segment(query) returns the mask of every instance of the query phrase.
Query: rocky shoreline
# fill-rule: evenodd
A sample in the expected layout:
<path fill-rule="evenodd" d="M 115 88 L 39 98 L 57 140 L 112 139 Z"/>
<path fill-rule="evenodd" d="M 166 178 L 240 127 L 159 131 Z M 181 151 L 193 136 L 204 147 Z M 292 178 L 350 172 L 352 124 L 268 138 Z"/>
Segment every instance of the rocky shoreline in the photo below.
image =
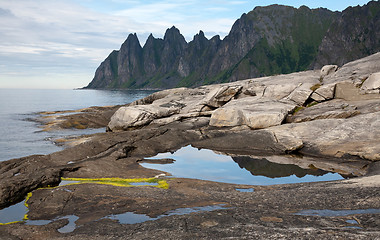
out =
<path fill-rule="evenodd" d="M 87 108 L 69 115 L 47 112 L 41 122 L 46 126 L 45 130 L 67 128 L 107 127 L 107 132 L 70 140 L 67 149 L 47 155 L 35 155 L 0 163 L 0 206 L 5 207 L 22 200 L 28 195 L 28 220 L 51 220 L 46 225 L 28 225 L 25 221 L 0 226 L 0 239 L 114 239 L 131 238 L 136 239 L 165 238 L 169 239 L 220 238 L 261 239 L 300 238 L 304 239 L 315 238 L 375 239 L 380 237 L 378 212 L 380 208 L 380 91 L 380 52 L 371 56 L 347 64 L 339 68 L 335 66 L 326 66 L 320 71 L 310 71 L 200 87 L 192 89 L 183 88 L 160 91 L 145 98 L 124 106 Z M 210 149 L 231 156 L 260 157 L 279 163 L 294 164 L 306 169 L 316 168 L 355 178 L 340 181 L 262 186 L 238 185 L 181 178 L 165 178 L 166 173 L 141 167 L 139 162 L 158 153 L 172 152 L 188 145 L 201 149 Z M 129 187 L 92 183 L 70 185 L 57 187 L 62 178 L 86 178 L 91 179 L 112 178 L 135 179 L 156 177 L 167 181 L 168 189 L 149 186 Z M 118 216 L 124 213 L 142 214 L 149 220 L 128 225 L 108 216 Z M 78 218 L 72 231 L 64 233 L 57 231 L 70 221 L 64 217 L 74 215 Z M 253 192 L 239 192 L 238 188 L 254 188 Z M 181 209 L 192 210 L 191 214 L 179 214 Z M 317 213 L 302 213 L 309 209 L 321 210 Z M 324 210 L 335 210 L 334 214 L 323 215 Z M 359 214 L 349 210 L 362 210 Z"/>

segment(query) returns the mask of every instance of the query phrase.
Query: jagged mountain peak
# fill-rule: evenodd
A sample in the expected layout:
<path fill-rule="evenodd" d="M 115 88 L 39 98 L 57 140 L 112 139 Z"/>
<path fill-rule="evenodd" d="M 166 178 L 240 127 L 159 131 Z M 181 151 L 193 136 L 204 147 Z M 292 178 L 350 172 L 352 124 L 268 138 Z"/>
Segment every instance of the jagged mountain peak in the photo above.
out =
<path fill-rule="evenodd" d="M 136 33 L 130 34 L 129 34 L 127 38 L 123 44 L 122 43 L 121 49 L 135 47 L 141 48 L 141 47 L 138 37 Z"/>
<path fill-rule="evenodd" d="M 181 34 L 179 29 L 178 29 L 174 26 L 172 26 L 172 27 L 166 30 L 164 37 L 164 41 L 170 41 L 182 39 L 185 40 L 184 36 Z"/>
<path fill-rule="evenodd" d="M 199 31 L 188 44 L 176 26 L 167 29 L 163 39 L 156 38 L 151 33 L 142 49 L 136 34 L 130 34 L 121 47 L 120 51 L 113 52 L 101 65 L 97 70 L 94 78 L 88 87 L 103 88 L 169 88 L 183 86 L 196 86 L 204 84 L 235 81 L 242 79 L 307 70 L 320 64 L 344 63 L 367 55 L 375 51 L 380 51 L 380 2 L 372 1 L 362 7 L 347 8 L 344 12 L 334 12 L 324 8 L 311 9 L 305 6 L 297 8 L 276 4 L 263 7 L 257 7 L 248 13 L 241 16 L 233 25 L 229 33 L 222 41 L 218 35 L 208 40 L 203 31 Z"/>

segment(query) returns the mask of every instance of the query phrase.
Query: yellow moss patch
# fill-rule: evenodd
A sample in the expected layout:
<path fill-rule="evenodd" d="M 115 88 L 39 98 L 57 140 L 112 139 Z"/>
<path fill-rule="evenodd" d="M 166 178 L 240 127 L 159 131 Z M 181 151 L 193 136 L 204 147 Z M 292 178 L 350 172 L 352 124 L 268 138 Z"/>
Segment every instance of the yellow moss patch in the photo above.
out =
<path fill-rule="evenodd" d="M 157 185 L 151 185 L 147 184 L 145 185 L 143 184 L 139 186 L 150 186 L 164 189 L 168 189 L 169 186 L 167 182 L 164 180 L 156 178 L 135 178 L 131 179 L 117 178 L 62 178 L 63 181 L 79 181 L 76 183 L 71 183 L 66 185 L 71 185 L 89 183 L 102 184 L 115 186 L 124 187 L 136 187 L 131 183 L 157 183 Z"/>
<path fill-rule="evenodd" d="M 309 104 L 308 103 L 307 107 L 311 107 L 318 104 L 318 102 L 313 102 Z"/>
<path fill-rule="evenodd" d="M 310 86 L 310 90 L 314 91 L 321 87 L 321 84 L 317 83 L 319 84 L 316 84 L 311 87 Z"/>
<path fill-rule="evenodd" d="M 165 189 L 169 189 L 169 185 L 166 180 L 155 178 L 136 178 L 132 179 L 114 178 L 93 178 L 95 179 L 89 178 L 63 178 L 60 180 L 67 181 L 79 181 L 75 183 L 70 183 L 66 185 L 70 185 L 83 184 L 88 183 L 103 184 L 122 187 L 133 187 L 148 186 Z M 22 220 L 5 223 L 0 223 L 0 225 L 7 225 L 11 224 L 24 222 L 28 220 L 28 213 L 26 213 Z M 27 209 L 29 209 L 28 201 L 32 196 L 32 192 L 29 192 L 24 200 L 24 204 Z M 134 183 L 157 183 L 157 185 L 150 185 L 148 184 L 144 185 L 144 184 L 137 186 L 131 185 Z M 52 187 L 48 186 L 49 187 L 38 188 L 41 189 L 55 189 L 61 186 Z"/>
<path fill-rule="evenodd" d="M 301 106 L 302 107 L 298 106 L 294 109 L 293 114 L 294 112 L 294 114 L 301 110 L 302 109 L 304 108 Z"/>
<path fill-rule="evenodd" d="M 75 121 L 67 120 L 61 123 L 62 128 L 66 128 L 67 129 L 72 128 L 81 129 L 85 129 L 88 127 L 84 125 L 78 121 Z"/>

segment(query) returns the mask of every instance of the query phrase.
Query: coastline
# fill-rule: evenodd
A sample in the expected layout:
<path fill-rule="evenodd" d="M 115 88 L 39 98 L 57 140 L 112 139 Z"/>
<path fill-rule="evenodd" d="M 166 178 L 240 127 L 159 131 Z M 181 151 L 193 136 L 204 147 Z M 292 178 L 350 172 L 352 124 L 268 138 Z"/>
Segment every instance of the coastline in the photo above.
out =
<path fill-rule="evenodd" d="M 55 129 L 64 128 L 66 122 L 84 121 L 81 126 L 108 127 L 108 132 L 95 134 L 79 140 L 70 147 L 52 154 L 29 156 L 0 163 L 1 190 L 0 203 L 2 207 L 23 200 L 28 193 L 33 193 L 27 200 L 29 208 L 28 217 L 34 220 L 53 220 L 59 217 L 75 215 L 79 218 L 73 231 L 63 234 L 57 231 L 68 223 L 64 219 L 56 220 L 46 225 L 34 226 L 18 223 L 0 226 L 1 236 L 12 238 L 22 237 L 26 232 L 30 238 L 90 239 L 121 238 L 127 236 L 136 239 L 168 237 L 175 239 L 192 238 L 306 238 L 310 236 L 320 238 L 341 237 L 347 239 L 374 239 L 380 236 L 378 228 L 380 224 L 377 211 L 380 207 L 379 196 L 380 162 L 378 158 L 378 121 L 380 101 L 379 93 L 352 94 L 356 80 L 363 81 L 363 71 L 367 76 L 380 71 L 378 64 L 380 53 L 344 66 L 333 74 L 324 76 L 322 86 L 315 90 L 309 89 L 320 81 L 319 70 L 201 87 L 193 89 L 182 88 L 160 91 L 125 106 L 88 108 L 73 115 L 63 115 L 46 124 L 54 124 Z M 144 159 L 165 152 L 172 152 L 188 145 L 201 149 L 209 149 L 231 155 L 265 157 L 274 161 L 299 163 L 304 167 L 316 167 L 358 177 L 340 181 L 262 186 L 221 183 L 185 178 L 166 178 L 161 171 L 144 168 L 138 163 Z M 165 179 L 169 185 L 167 189 L 148 186 L 126 188 L 93 183 L 72 185 L 51 189 L 47 187 L 59 185 L 61 178 L 126 178 L 131 179 L 150 178 L 155 177 Z M 119 220 L 104 217 L 124 213 L 144 214 L 156 219 L 133 224 L 124 224 Z M 334 83 L 334 96 L 309 107 L 309 100 L 315 92 L 320 97 L 331 88 Z M 222 205 L 223 207 L 208 211 L 203 210 L 189 214 L 169 214 L 179 209 Z M 263 123 L 272 125 L 258 127 L 253 121 L 258 115 L 265 117 Z M 341 210 L 364 210 L 375 209 L 364 214 L 340 213 Z M 324 210 L 337 211 L 331 216 L 317 215 Z M 122 116 L 136 116 L 135 119 L 117 118 L 118 110 Z M 355 77 L 348 83 L 335 79 Z M 275 122 L 270 121 L 280 114 L 285 117 Z M 300 214 L 313 208 L 318 213 Z M 253 192 L 240 192 L 235 189 L 251 189 Z M 348 100 L 343 98 L 346 94 L 357 98 Z"/>

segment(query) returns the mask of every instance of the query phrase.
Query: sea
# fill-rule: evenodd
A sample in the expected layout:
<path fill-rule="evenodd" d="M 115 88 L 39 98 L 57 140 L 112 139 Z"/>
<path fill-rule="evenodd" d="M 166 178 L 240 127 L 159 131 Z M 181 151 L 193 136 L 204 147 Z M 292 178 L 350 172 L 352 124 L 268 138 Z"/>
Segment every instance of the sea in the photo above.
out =
<path fill-rule="evenodd" d="M 47 111 L 70 110 L 75 110 L 93 106 L 106 106 L 124 104 L 129 103 L 153 93 L 155 91 L 149 90 L 82 90 L 60 89 L 56 90 L 48 89 L 0 89 L 0 161 L 3 161 L 35 154 L 47 154 L 64 149 L 60 146 L 54 145 L 51 140 L 58 137 L 87 134 L 105 131 L 104 129 L 68 130 L 48 132 L 43 132 L 40 124 L 34 121 L 39 115 L 39 112 Z"/>

